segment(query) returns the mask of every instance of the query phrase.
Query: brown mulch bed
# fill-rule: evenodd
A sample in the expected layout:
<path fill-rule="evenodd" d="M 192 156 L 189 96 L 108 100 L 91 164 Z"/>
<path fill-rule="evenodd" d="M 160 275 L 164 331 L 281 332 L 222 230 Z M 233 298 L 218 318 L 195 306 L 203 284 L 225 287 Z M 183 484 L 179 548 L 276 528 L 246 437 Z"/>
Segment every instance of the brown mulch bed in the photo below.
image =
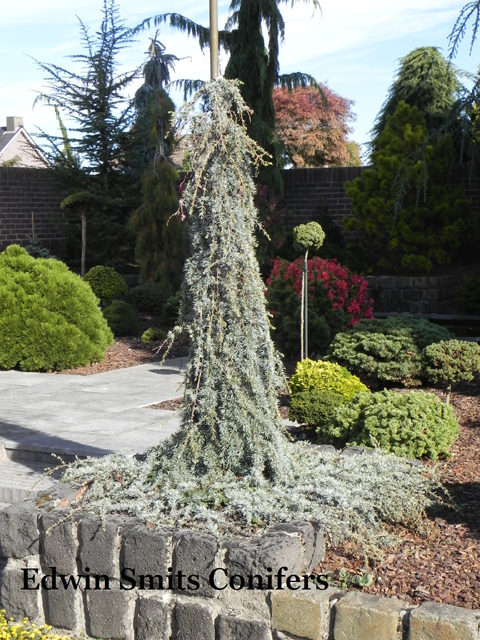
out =
<path fill-rule="evenodd" d="M 107 349 L 104 361 L 62 371 L 57 373 L 71 375 L 90 375 L 127 367 L 150 363 L 158 363 L 162 360 L 167 345 L 160 342 L 143 343 L 140 337 L 134 337 L 116 338 L 113 346 Z M 142 313 L 139 317 L 141 335 L 146 329 L 153 326 L 162 328 L 157 316 Z M 187 356 L 188 348 L 185 342 L 175 341 L 168 354 L 168 358 L 175 358 Z"/>
<path fill-rule="evenodd" d="M 435 464 L 456 508 L 438 507 L 429 514 L 426 531 L 422 534 L 415 534 L 398 527 L 391 527 L 392 532 L 404 539 L 400 547 L 385 553 L 383 559 L 369 560 L 368 571 L 373 575 L 374 583 L 364 592 L 384 596 L 394 596 L 418 604 L 425 601 L 434 601 L 474 609 L 480 609 L 480 387 L 466 384 L 462 391 L 452 392 L 451 403 L 459 422 L 460 435 L 452 448 L 452 458 Z M 365 561 L 346 544 L 341 547 L 328 550 L 320 572 L 344 568 L 349 572 L 361 574 Z M 441 396 L 441 392 L 433 389 L 425 389 Z M 429 466 L 433 466 L 431 462 L 425 462 Z"/>
<path fill-rule="evenodd" d="M 456 508 L 438 507 L 429 513 L 424 533 L 410 532 L 401 527 L 391 527 L 391 531 L 402 539 L 401 545 L 394 549 L 386 550 L 382 558 L 368 559 L 368 570 L 373 576 L 373 586 L 364 589 L 365 593 L 402 598 L 416 604 L 426 601 L 434 601 L 474 609 L 480 609 L 480 385 L 465 385 L 452 393 L 451 402 L 459 421 L 460 435 L 452 448 L 452 459 L 435 463 L 426 460 L 427 467 L 435 464 Z M 156 352 L 161 343 L 144 345 L 139 338 L 116 339 L 114 346 L 109 349 L 103 362 L 61 373 L 87 375 L 161 360 L 162 355 Z M 351 573 L 360 574 L 365 567 L 365 558 L 347 543 L 337 548 L 328 550 L 324 562 L 318 568 L 319 572 L 333 571 L 335 576 L 342 567 Z M 161 409 L 176 410 L 180 405 L 181 397 L 149 407 Z M 175 345 L 168 357 L 186 356 L 187 345 Z M 157 326 L 153 316 L 143 316 L 142 331 L 149 326 Z M 282 417 L 288 417 L 288 398 L 280 397 Z M 442 397 L 443 393 L 434 389 L 425 389 Z"/>

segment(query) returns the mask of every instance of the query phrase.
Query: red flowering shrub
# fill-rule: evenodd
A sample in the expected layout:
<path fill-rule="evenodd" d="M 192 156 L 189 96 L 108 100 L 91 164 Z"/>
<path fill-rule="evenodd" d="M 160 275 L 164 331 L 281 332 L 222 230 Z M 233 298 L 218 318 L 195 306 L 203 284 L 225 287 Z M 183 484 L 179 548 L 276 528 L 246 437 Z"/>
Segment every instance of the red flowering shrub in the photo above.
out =
<path fill-rule="evenodd" d="M 372 318 L 372 308 L 373 300 L 367 296 L 367 281 L 357 274 L 353 273 L 333 260 L 326 260 L 318 257 L 308 260 L 309 297 L 308 302 L 309 354 L 318 354 L 324 352 L 335 335 L 343 329 L 350 328 L 362 318 Z M 274 261 L 273 270 L 267 281 L 267 291 L 268 307 L 273 316 L 272 323 L 275 330 L 273 336 L 278 348 L 287 356 L 298 356 L 300 340 L 300 309 L 303 263 L 302 257 L 291 263 L 280 259 Z"/>

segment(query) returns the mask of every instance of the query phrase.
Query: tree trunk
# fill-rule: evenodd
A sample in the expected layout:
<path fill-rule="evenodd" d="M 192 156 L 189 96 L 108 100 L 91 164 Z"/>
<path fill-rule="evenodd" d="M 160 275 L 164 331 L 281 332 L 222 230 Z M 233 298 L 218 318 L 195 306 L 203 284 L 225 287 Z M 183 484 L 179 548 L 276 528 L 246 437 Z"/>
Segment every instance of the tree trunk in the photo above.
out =
<path fill-rule="evenodd" d="M 86 229 L 87 221 L 85 213 L 81 213 L 81 231 L 82 238 L 81 261 L 81 277 L 83 278 L 85 274 L 86 249 Z"/>

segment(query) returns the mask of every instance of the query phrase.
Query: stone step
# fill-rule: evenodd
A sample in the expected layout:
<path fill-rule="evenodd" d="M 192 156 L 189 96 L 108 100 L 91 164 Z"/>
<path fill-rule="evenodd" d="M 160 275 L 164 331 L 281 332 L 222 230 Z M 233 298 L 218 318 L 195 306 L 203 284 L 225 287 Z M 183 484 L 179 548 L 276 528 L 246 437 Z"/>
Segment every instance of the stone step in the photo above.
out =
<path fill-rule="evenodd" d="M 45 464 L 29 461 L 17 461 L 4 458 L 0 460 L 0 509 L 3 504 L 20 502 L 28 498 L 36 497 L 39 493 L 47 491 L 56 485 L 57 480 L 50 477 L 44 477 L 45 468 L 49 468 Z"/>

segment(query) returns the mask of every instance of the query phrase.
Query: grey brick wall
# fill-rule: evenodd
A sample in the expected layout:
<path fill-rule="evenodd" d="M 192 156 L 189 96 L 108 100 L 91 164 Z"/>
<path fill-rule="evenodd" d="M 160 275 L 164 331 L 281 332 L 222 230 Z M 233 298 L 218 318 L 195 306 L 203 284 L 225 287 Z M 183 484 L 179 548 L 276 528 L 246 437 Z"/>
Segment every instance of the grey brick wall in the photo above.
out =
<path fill-rule="evenodd" d="M 61 258 L 65 253 L 65 238 L 62 228 L 62 213 L 60 207 L 61 197 L 58 186 L 53 182 L 48 170 L 40 169 L 9 167 L 0 167 L 0 252 L 11 244 L 19 244 L 24 247 L 28 242 L 27 236 L 32 235 L 32 214 L 35 233 L 41 245 L 47 248 L 55 255 Z"/>
<path fill-rule="evenodd" d="M 47 623 L 76 635 L 83 633 L 88 638 L 100 637 L 110 640 L 353 640 L 479 640 L 480 612 L 429 602 L 414 607 L 404 600 L 383 598 L 356 591 L 274 589 L 252 592 L 231 589 L 216 591 L 204 581 L 200 592 L 190 592 L 173 581 L 171 589 L 160 588 L 151 589 L 139 589 L 140 580 L 130 589 L 121 590 L 118 571 L 127 557 L 130 566 L 145 571 L 147 556 L 151 556 L 152 572 L 160 571 L 165 575 L 180 569 L 187 575 L 210 570 L 212 566 L 234 569 L 236 576 L 252 572 L 266 574 L 287 564 L 297 572 L 310 571 L 313 563 L 323 559 L 324 541 L 311 523 L 299 522 L 282 525 L 263 537 L 238 541 L 185 531 L 176 534 L 166 529 L 154 531 L 132 518 L 109 517 L 103 525 L 90 516 L 64 521 L 65 511 L 52 511 L 48 501 L 39 507 L 31 500 L 0 511 L 0 553 L 7 561 L 3 570 L 0 603 L 16 621 L 26 616 L 36 623 Z M 37 582 L 56 566 L 58 571 L 79 575 L 86 572 L 85 561 L 91 565 L 87 571 L 109 571 L 109 589 L 52 589 L 53 580 L 48 577 L 45 590 L 23 589 L 23 569 L 27 569 Z M 218 587 L 224 576 L 223 571 L 218 578 Z"/>

